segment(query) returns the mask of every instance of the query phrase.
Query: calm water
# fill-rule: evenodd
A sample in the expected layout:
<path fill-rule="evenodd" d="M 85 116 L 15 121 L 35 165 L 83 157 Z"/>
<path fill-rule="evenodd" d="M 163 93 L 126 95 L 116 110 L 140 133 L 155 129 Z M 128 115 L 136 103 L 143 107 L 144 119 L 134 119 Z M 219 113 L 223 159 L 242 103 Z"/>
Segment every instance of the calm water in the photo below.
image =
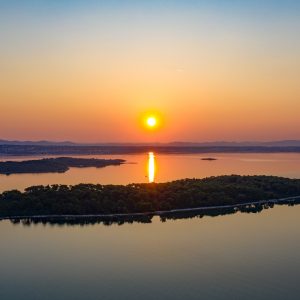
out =
<path fill-rule="evenodd" d="M 255 214 L 240 214 L 162 222 L 155 216 L 151 224 L 142 224 L 138 223 L 106 226 L 101 224 L 80 226 L 14 225 L 9 221 L 0 221 L 0 300 L 30 300 L 84 300 L 105 299 L 109 300 L 130 299 L 213 299 L 273 299 L 300 299 L 300 287 L 299 283 L 300 271 L 300 206 L 291 207 L 281 206 Z M 118 183 L 158 181 L 166 181 L 186 177 L 202 177 L 221 174 L 268 174 L 300 178 L 300 154 L 270 154 L 216 155 L 217 161 L 201 161 L 201 155 L 191 155 L 151 156 L 145 155 L 121 156 L 133 164 L 101 169 L 73 169 L 64 174 L 24 175 L 0 176 L 1 189 L 20 188 L 35 184 L 62 183 L 72 184 L 82 182 Z"/>
<path fill-rule="evenodd" d="M 285 206 L 266 210 L 258 214 L 239 214 L 215 217 L 208 217 L 162 222 L 155 216 L 152 224 L 99 225 L 73 226 L 54 226 L 32 225 L 28 227 L 12 224 L 8 221 L 0 222 L 1 245 L 0 266 L 0 300 L 38 299 L 80 300 L 109 299 L 113 300 L 126 299 L 241 299 L 245 300 L 262 299 L 299 299 L 300 295 L 300 238 L 299 234 L 300 222 L 300 207 L 289 207 Z"/>
<path fill-rule="evenodd" d="M 126 160 L 126 164 L 119 166 L 111 166 L 104 168 L 71 168 L 67 173 L 36 174 L 0 175 L 0 191 L 15 189 L 23 189 L 29 186 L 36 185 L 59 184 L 76 184 L 80 183 L 125 184 L 135 182 L 146 182 L 154 180 L 157 182 L 162 182 L 185 178 L 201 178 L 214 175 L 235 174 L 247 174 L 252 175 L 257 174 L 274 175 L 295 178 L 300 178 L 300 154 L 239 154 L 175 155 L 155 155 L 152 157 L 146 154 L 113 156 L 113 158 L 122 158 Z M 15 157 L 14 160 L 37 159 L 40 157 Z M 212 156 L 218 159 L 214 161 L 203 161 L 202 158 Z M 101 158 L 112 158 L 112 156 L 98 156 L 92 157 Z M 2 160 L 13 159 L 11 158 L 0 158 Z"/>

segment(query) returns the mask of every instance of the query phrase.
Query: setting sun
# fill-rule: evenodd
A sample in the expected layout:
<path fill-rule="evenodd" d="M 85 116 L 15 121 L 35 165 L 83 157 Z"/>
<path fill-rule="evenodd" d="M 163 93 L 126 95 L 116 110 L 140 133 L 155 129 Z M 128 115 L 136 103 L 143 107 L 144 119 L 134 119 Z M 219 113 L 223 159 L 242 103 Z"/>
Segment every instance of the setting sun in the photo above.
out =
<path fill-rule="evenodd" d="M 147 121 L 147 125 L 150 127 L 155 127 L 157 123 L 157 119 L 155 117 L 151 116 L 152 117 L 148 117 L 146 123 Z"/>
<path fill-rule="evenodd" d="M 153 110 L 148 110 L 144 112 L 139 115 L 139 124 L 142 129 L 149 133 L 156 133 L 162 129 L 165 121 L 164 118 L 164 117 L 160 111 L 151 109 Z"/>

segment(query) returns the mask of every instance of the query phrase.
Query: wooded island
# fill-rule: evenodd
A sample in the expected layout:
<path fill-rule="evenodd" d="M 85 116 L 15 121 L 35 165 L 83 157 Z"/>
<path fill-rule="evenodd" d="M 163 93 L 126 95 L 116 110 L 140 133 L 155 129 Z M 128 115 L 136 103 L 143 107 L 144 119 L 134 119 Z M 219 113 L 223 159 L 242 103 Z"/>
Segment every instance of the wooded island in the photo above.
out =
<path fill-rule="evenodd" d="M 27 188 L 23 193 L 17 190 L 3 192 L 0 196 L 0 217 L 47 215 L 87 215 L 124 214 L 147 213 L 180 209 L 236 205 L 266 200 L 300 196 L 300 180 L 269 176 L 247 176 L 231 175 L 205 178 L 201 179 L 186 179 L 163 183 L 149 183 L 122 185 L 80 184 L 72 186 L 62 185 L 35 186 Z"/>

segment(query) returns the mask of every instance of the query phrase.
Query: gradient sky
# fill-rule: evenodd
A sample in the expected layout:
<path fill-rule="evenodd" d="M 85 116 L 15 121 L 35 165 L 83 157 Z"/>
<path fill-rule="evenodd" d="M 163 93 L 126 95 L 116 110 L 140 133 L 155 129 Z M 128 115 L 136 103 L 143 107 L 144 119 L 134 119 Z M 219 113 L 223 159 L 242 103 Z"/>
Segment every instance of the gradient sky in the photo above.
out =
<path fill-rule="evenodd" d="M 28 1 L 0 0 L 0 138 L 26 140 L 70 140 L 82 142 L 145 142 L 154 141 L 165 142 L 177 140 L 187 141 L 300 139 L 300 1 L 162 1 L 116 1 L 44 0 Z M 148 132 L 141 126 L 140 117 L 148 111 L 157 111 L 163 121 L 160 130 Z"/>

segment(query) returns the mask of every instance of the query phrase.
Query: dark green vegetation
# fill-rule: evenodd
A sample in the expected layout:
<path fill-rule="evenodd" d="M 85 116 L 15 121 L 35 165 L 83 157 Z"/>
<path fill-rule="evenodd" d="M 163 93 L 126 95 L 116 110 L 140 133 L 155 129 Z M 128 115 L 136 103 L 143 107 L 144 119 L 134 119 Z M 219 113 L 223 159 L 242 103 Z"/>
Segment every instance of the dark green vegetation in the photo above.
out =
<path fill-rule="evenodd" d="M 70 226 L 76 225 L 85 226 L 83 225 L 103 224 L 107 226 L 115 224 L 122 225 L 128 223 L 152 223 L 152 219 L 155 215 L 159 215 L 161 222 L 165 222 L 169 220 L 187 219 L 208 217 L 215 217 L 234 214 L 238 212 L 243 213 L 260 213 L 265 209 L 272 208 L 276 205 L 285 205 L 292 206 L 300 204 L 300 198 L 295 199 L 288 199 L 281 201 L 266 201 L 262 203 L 247 204 L 238 206 L 225 207 L 218 207 L 203 209 L 197 209 L 186 211 L 171 211 L 157 212 L 134 215 L 104 215 L 100 216 L 86 215 L 58 216 L 60 215 L 52 216 L 14 217 L 9 220 L 14 224 L 21 224 L 25 226 L 29 226 L 33 224 L 65 225 Z"/>
<path fill-rule="evenodd" d="M 118 165 L 123 164 L 126 160 L 118 159 L 88 159 L 82 158 L 62 157 L 57 158 L 49 158 L 37 160 L 18 161 L 14 161 L 0 162 L 0 174 L 5 174 L 30 173 L 53 173 L 51 172 L 62 173 L 68 171 L 70 167 L 82 168 L 87 167 L 94 167 L 99 168 L 108 166 L 113 165 Z"/>
<path fill-rule="evenodd" d="M 127 214 L 161 211 L 190 208 L 235 205 L 263 200 L 269 200 L 281 198 L 300 196 L 300 180 L 269 176 L 244 176 L 232 175 L 206 178 L 202 179 L 187 179 L 164 183 L 117 185 L 105 185 L 81 184 L 73 186 L 60 185 L 28 187 L 24 192 L 15 190 L 2 193 L 0 197 L 0 217 L 48 215 L 70 215 Z"/>

